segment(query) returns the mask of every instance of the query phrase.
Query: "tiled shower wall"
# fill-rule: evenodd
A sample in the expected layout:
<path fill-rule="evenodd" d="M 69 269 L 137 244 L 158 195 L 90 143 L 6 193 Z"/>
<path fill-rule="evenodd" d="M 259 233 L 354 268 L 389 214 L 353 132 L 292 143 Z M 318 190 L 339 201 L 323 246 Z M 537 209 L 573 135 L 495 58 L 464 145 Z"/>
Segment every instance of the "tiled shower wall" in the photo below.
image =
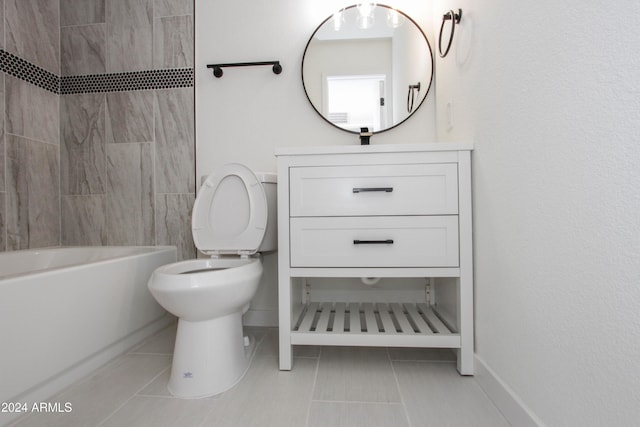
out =
<path fill-rule="evenodd" d="M 2 72 L 0 78 L 2 93 L 0 100 L 2 105 L 0 149 L 0 248 L 5 251 L 35 247 L 55 246 L 60 244 L 60 234 L 59 149 L 60 145 L 59 124 L 59 96 L 54 87 L 43 88 L 46 84 L 34 85 L 17 75 L 27 76 L 26 63 L 37 70 L 39 75 L 52 77 L 56 81 L 60 69 L 59 40 L 59 21 L 58 0 L 0 0 L 0 40 Z M 8 58 L 25 60 L 19 63 Z M 11 76 L 9 69 L 14 71 Z"/>
<path fill-rule="evenodd" d="M 0 248 L 8 250 L 59 245 L 177 245 L 180 259 L 196 257 L 189 225 L 195 190 L 194 167 L 193 12 L 193 0 L 0 0 L 5 3 L 4 12 L 6 51 L 61 76 L 60 96 L 7 74 L 5 80 L 6 121 L 2 167 L 6 167 L 7 180 L 0 180 Z M 45 41 L 50 45 L 59 45 L 59 55 L 49 54 L 50 49 L 36 49 L 43 58 L 29 54 L 28 46 L 41 46 Z M 31 29 L 46 21 L 59 22 L 59 27 L 44 35 Z M 28 29 L 26 37 L 38 38 L 38 42 L 16 42 L 13 28 Z M 19 15 L 17 26 L 12 14 Z M 20 16 L 20 8 L 29 10 Z M 26 46 L 22 51 L 12 46 Z"/>

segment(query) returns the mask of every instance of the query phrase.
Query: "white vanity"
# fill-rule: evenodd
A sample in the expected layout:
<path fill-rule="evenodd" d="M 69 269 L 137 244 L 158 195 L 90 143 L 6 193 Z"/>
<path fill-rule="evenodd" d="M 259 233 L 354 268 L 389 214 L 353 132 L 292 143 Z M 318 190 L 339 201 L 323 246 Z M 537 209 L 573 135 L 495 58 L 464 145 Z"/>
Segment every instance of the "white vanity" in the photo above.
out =
<path fill-rule="evenodd" d="M 292 350 L 294 345 L 420 347 L 458 348 L 458 371 L 464 375 L 473 375 L 473 293 L 470 153 L 473 145 L 460 143 L 431 143 L 394 145 L 303 147 L 277 149 L 278 168 L 279 320 L 280 370 L 292 369 Z M 360 302 L 343 302 L 332 298 L 320 301 L 311 299 L 306 279 L 322 278 L 425 278 L 425 291 L 422 298 L 411 302 L 369 300 L 365 291 Z M 441 280 L 449 288 L 442 294 L 453 295 L 454 303 L 439 305 L 437 293 L 431 291 L 432 282 Z"/>

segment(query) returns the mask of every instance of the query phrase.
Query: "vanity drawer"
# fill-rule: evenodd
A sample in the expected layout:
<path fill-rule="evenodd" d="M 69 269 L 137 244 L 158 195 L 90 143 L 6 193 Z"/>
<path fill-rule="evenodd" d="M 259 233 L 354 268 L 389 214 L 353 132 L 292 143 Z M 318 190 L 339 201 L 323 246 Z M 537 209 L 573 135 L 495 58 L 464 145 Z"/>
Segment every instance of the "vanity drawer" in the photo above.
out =
<path fill-rule="evenodd" d="M 399 215 L 445 215 L 458 213 L 458 194 L 457 163 L 445 164 L 364 165 L 352 166 L 294 167 L 290 168 L 290 215 L 294 217 L 318 216 Z"/>
<path fill-rule="evenodd" d="M 291 267 L 457 267 L 459 263 L 458 250 L 458 216 L 445 216 L 370 217 L 342 217 L 290 218 L 290 263 Z"/>

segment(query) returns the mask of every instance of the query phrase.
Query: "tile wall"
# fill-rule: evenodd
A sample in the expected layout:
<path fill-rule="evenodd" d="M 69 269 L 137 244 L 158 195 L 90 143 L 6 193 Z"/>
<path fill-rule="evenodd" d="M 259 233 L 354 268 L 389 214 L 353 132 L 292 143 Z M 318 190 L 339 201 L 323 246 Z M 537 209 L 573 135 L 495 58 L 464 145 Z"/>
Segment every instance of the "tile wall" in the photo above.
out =
<path fill-rule="evenodd" d="M 0 40 L 2 71 L 0 78 L 2 93 L 1 101 L 3 113 L 0 122 L 1 133 L 0 194 L 0 250 L 12 250 L 60 245 L 60 233 L 59 150 L 60 145 L 59 122 L 59 96 L 55 88 L 42 82 L 38 85 L 32 84 L 35 74 L 45 79 L 59 76 L 60 60 L 58 45 L 59 21 L 58 0 L 0 0 L 1 11 Z"/>
<path fill-rule="evenodd" d="M 196 257 L 190 230 L 190 215 L 195 195 L 194 148 L 193 28 L 193 0 L 0 0 L 0 29 L 3 35 L 0 46 L 4 58 L 0 102 L 0 110 L 5 110 L 0 126 L 0 251 L 61 245 L 177 245 L 180 259 Z M 59 80 L 58 90 L 42 88 L 38 77 L 25 79 L 21 71 L 35 65 L 37 73 L 52 72 Z M 21 63 L 11 69 L 9 61 L 28 61 L 27 68 Z M 46 21 L 39 31 L 27 31 Z"/>

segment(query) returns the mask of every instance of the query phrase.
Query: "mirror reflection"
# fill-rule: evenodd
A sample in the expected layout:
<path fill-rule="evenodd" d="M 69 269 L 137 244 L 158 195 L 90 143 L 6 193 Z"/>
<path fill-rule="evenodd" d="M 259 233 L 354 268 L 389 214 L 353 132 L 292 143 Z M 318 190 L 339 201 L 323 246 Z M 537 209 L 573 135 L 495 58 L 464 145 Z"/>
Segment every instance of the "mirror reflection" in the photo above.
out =
<path fill-rule="evenodd" d="M 402 123 L 416 111 L 425 99 L 431 85 L 433 70 L 432 50 L 425 35 L 415 22 L 405 14 L 387 6 L 367 3 L 348 7 L 327 18 L 311 36 L 304 53 L 302 65 L 302 76 L 305 92 L 314 109 L 327 121 L 344 130 L 355 133 L 366 127 L 375 133 L 385 131 Z"/>

